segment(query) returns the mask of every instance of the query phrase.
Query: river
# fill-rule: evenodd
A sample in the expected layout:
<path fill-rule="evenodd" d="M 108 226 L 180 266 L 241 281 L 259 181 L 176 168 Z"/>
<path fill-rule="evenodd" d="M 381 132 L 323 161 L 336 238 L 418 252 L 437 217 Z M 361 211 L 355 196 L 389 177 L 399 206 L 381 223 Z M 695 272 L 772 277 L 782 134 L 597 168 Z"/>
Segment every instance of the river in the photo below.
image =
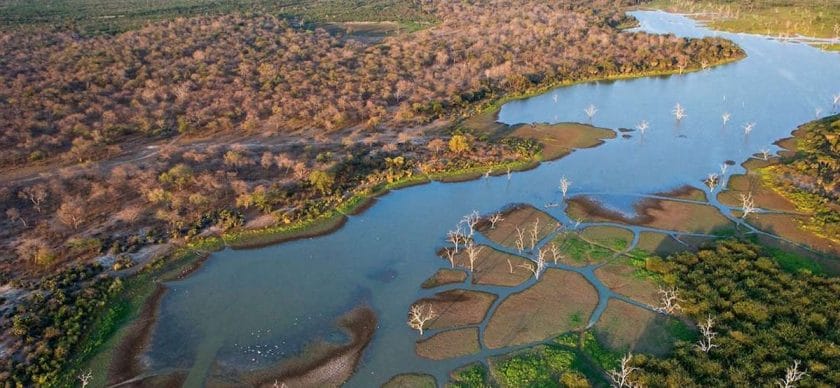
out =
<path fill-rule="evenodd" d="M 599 107 L 592 124 L 612 129 L 633 128 L 644 119 L 651 125 L 644 135 L 630 131 L 630 139 L 619 136 L 598 147 L 579 151 L 530 171 L 514 174 L 510 180 L 503 176 L 454 184 L 433 183 L 399 190 L 380 198 L 372 208 L 350 219 L 339 231 L 328 235 L 252 250 L 226 250 L 213 254 L 200 270 L 183 280 L 167 283 L 171 289 L 162 303 L 150 350 L 144 355 L 154 372 L 182 368 L 191 371 L 186 386 L 200 386 L 214 362 L 244 368 L 256 368 L 298 353 L 317 338 L 340 341 L 345 337 L 335 326 L 335 319 L 363 301 L 374 308 L 380 323 L 355 375 L 346 386 L 375 387 L 399 372 L 423 372 L 435 375 L 442 384 L 449 370 L 490 355 L 486 352 L 453 360 L 432 361 L 416 357 L 413 346 L 419 335 L 404 323 L 411 302 L 440 290 L 419 290 L 419 284 L 447 263 L 435 256 L 435 250 L 445 244 L 444 236 L 463 215 L 475 210 L 486 214 L 511 203 L 527 202 L 537 206 L 562 200 L 557 186 L 562 175 L 573 181 L 568 195 L 592 194 L 616 210 L 627 211 L 643 195 L 665 191 L 687 184 L 703 188 L 702 179 L 728 159 L 740 163 L 762 149 L 776 150 L 772 143 L 788 135 L 796 126 L 814 118 L 817 107 L 826 114 L 833 110 L 831 96 L 840 92 L 840 56 L 797 43 L 785 43 L 758 36 L 720 33 L 706 29 L 686 17 L 660 12 L 634 11 L 643 31 L 691 37 L 719 35 L 737 42 L 749 55 L 742 61 L 690 74 L 608 82 L 594 82 L 555 89 L 541 95 L 504 104 L 498 120 L 509 123 L 589 121 L 583 111 L 590 103 Z M 678 123 L 670 112 L 677 102 L 684 106 L 687 116 Z M 560 208 L 548 209 L 558 220 L 569 222 Z M 754 121 L 755 129 L 746 136 L 741 126 Z M 721 114 L 731 112 L 731 121 L 724 127 Z M 515 289 L 500 287 L 494 290 L 506 294 Z M 737 164 L 729 169 L 730 174 L 742 170 Z"/>

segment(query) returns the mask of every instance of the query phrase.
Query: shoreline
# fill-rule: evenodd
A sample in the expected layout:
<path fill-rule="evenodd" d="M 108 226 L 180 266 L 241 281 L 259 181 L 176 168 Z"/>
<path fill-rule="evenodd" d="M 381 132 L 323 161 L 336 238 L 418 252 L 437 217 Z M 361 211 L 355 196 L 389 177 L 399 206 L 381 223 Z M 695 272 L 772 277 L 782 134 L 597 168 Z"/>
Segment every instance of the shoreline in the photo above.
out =
<path fill-rule="evenodd" d="M 227 247 L 234 249 L 254 249 L 299 239 L 316 237 L 333 233 L 345 225 L 349 215 L 358 215 L 373 206 L 377 198 L 394 190 L 437 181 L 443 183 L 454 183 L 479 179 L 487 169 L 498 170 L 500 176 L 509 166 L 512 172 L 526 171 L 539 167 L 542 163 L 560 159 L 568 154 L 560 155 L 556 158 L 543 159 L 539 152 L 531 159 L 436 173 L 418 175 L 387 184 L 380 190 L 352 197 L 338 206 L 332 213 L 309 221 L 282 226 L 240 231 L 234 233 L 202 238 L 191 242 L 169 254 L 165 255 L 162 266 L 175 266 L 174 270 L 182 274 L 176 279 L 182 279 L 197 271 L 208 258 L 211 252 L 221 250 Z M 622 74 L 553 83 L 522 94 L 501 97 L 474 111 L 471 116 L 484 112 L 495 111 L 493 117 L 497 120 L 502 105 L 511 101 L 524 99 L 547 92 L 552 89 L 593 82 L 624 80 L 649 77 L 677 75 L 705 70 L 701 68 L 688 68 L 681 71 L 677 70 Z M 125 329 L 136 322 L 136 318 L 119 325 L 114 332 L 102 343 L 94 346 L 99 348 L 89 354 L 86 354 L 71 364 L 91 366 L 91 361 L 99 356 L 112 351 L 115 344 L 110 345 L 106 342 L 122 343 L 128 334 Z M 729 58 L 708 66 L 707 69 L 736 62 L 746 58 L 746 53 L 737 57 Z M 144 305 L 154 296 L 154 292 L 149 292 L 141 296 Z M 200 257 L 196 257 L 184 263 L 177 263 L 198 252 Z M 64 371 L 65 381 L 72 378 L 68 371 Z M 453 121 L 453 125 L 458 125 L 468 118 Z M 604 144 L 603 140 L 593 146 L 584 148 L 592 148 Z M 513 129 L 520 124 L 512 125 L 500 123 Z M 96 371 L 102 371 L 103 365 L 96 365 Z M 179 249 L 187 249 L 179 254 Z"/>

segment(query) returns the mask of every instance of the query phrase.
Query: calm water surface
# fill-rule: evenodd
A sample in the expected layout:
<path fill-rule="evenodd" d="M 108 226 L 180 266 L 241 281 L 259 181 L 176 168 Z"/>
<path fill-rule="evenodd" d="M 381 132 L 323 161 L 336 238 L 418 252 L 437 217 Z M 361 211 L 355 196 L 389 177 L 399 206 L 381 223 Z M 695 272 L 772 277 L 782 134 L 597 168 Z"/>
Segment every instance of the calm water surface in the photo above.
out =
<path fill-rule="evenodd" d="M 362 215 L 355 216 L 337 233 L 255 250 L 227 250 L 214 254 L 199 271 L 185 280 L 169 283 L 171 290 L 162 303 L 159 321 L 147 359 L 153 370 L 189 368 L 188 386 L 200 386 L 213 362 L 253 369 L 298 353 L 308 343 L 320 338 L 339 342 L 346 338 L 334 325 L 336 318 L 361 302 L 367 302 L 378 314 L 380 324 L 356 374 L 346 385 L 354 387 L 376 387 L 396 373 L 421 371 L 436 375 L 440 383 L 449 370 L 489 354 L 437 362 L 416 358 L 413 348 L 418 335 L 404 323 L 409 304 L 431 292 L 418 290 L 419 284 L 446 263 L 435 256 L 435 249 L 443 245 L 445 233 L 465 214 L 475 209 L 486 214 L 514 201 L 538 205 L 561 200 L 557 184 L 563 174 L 573 182 L 570 194 L 596 194 L 611 207 L 629 213 L 635 195 L 656 193 L 687 184 L 701 187 L 701 180 L 726 160 L 742 161 L 763 148 L 774 150 L 772 142 L 787 135 L 795 126 L 814 118 L 816 107 L 827 113 L 832 111 L 831 95 L 840 92 L 840 56 L 799 44 L 782 43 L 755 36 L 720 34 L 701 27 L 685 17 L 658 12 L 635 12 L 644 31 L 694 37 L 720 35 L 735 40 L 750 56 L 736 63 L 691 74 L 624 81 L 591 83 L 557 89 L 540 96 L 505 104 L 498 118 L 506 123 L 589 121 L 582 110 L 592 102 L 599 110 L 592 124 L 609 128 L 632 128 L 643 119 L 651 123 L 644 137 L 634 131 L 629 139 L 618 137 L 597 148 L 577 151 L 565 158 L 513 176 L 453 184 L 434 183 L 390 193 Z M 686 108 L 687 117 L 677 124 L 670 112 L 678 101 Z M 755 121 L 755 129 L 746 137 L 741 125 Z M 728 111 L 733 116 L 729 124 L 722 127 L 721 114 Z M 560 207 L 550 212 L 566 222 Z M 736 164 L 729 172 L 742 170 Z"/>

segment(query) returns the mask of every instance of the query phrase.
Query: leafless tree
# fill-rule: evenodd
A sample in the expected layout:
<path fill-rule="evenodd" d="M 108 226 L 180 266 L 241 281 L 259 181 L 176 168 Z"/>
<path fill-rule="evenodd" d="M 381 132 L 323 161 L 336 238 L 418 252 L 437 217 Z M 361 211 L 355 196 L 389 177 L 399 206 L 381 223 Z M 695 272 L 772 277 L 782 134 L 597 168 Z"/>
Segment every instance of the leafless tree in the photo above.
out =
<path fill-rule="evenodd" d="M 661 296 L 660 300 L 661 306 L 655 308 L 656 311 L 663 314 L 671 314 L 675 311 L 681 308 L 681 307 L 678 303 L 679 300 L 677 288 L 664 289 L 660 287 L 658 292 Z"/>
<path fill-rule="evenodd" d="M 554 93 L 552 97 L 555 104 L 558 103 L 558 98 L 559 98 L 558 94 Z"/>
<path fill-rule="evenodd" d="M 598 111 L 597 107 L 593 104 L 591 104 L 585 108 L 584 111 L 588 118 L 590 122 L 591 122 Z"/>
<path fill-rule="evenodd" d="M 552 258 L 555 265 L 558 261 L 561 257 L 561 253 L 558 246 L 556 244 L 552 243 L 550 246 L 551 254 L 552 252 Z"/>
<path fill-rule="evenodd" d="M 537 253 L 537 259 L 533 262 L 529 262 L 521 264 L 518 266 L 528 270 L 533 273 L 536 280 L 539 280 L 540 276 L 543 272 L 545 268 L 545 251 L 541 249 Z"/>
<path fill-rule="evenodd" d="M 467 227 L 469 232 L 467 236 L 471 238 L 474 234 L 476 224 L 480 221 L 481 217 L 478 211 L 474 211 L 469 214 L 463 217 L 462 221 Z"/>
<path fill-rule="evenodd" d="M 508 166 L 506 175 L 508 180 L 512 180 L 511 179 L 512 176 L 510 166 L 509 168 Z"/>
<path fill-rule="evenodd" d="M 537 218 L 534 223 L 533 227 L 530 234 L 530 239 L 531 245 L 530 249 L 534 249 L 538 241 L 539 233 L 539 218 Z"/>
<path fill-rule="evenodd" d="M 524 231 L 517 226 L 515 227 L 517 234 L 517 238 L 515 242 L 516 247 L 519 253 L 521 254 L 524 250 Z"/>
<path fill-rule="evenodd" d="M 274 388 L 287 388 L 287 385 L 283 382 L 279 382 L 279 384 L 277 380 L 275 380 L 272 386 Z"/>
<path fill-rule="evenodd" d="M 641 122 L 636 125 L 636 129 L 642 134 L 640 135 L 644 135 L 649 127 L 649 122 L 646 120 L 642 120 Z"/>
<path fill-rule="evenodd" d="M 491 224 L 491 229 L 495 229 L 495 225 L 499 222 L 503 221 L 504 219 L 502 216 L 502 214 L 497 212 L 492 215 L 488 218 L 488 220 Z"/>
<path fill-rule="evenodd" d="M 749 135 L 755 127 L 756 123 L 754 122 L 747 122 L 743 127 L 744 133 L 745 135 Z"/>
<path fill-rule="evenodd" d="M 456 227 L 456 229 L 448 232 L 447 237 L 448 241 L 454 245 L 454 253 L 458 253 L 459 249 L 459 245 L 462 240 L 466 240 L 464 236 L 461 227 L 460 222 Z"/>
<path fill-rule="evenodd" d="M 437 317 L 437 314 L 434 312 L 431 304 L 425 303 L 423 305 L 415 304 L 411 306 L 407 323 L 412 329 L 418 330 L 420 335 L 422 336 L 426 322 Z"/>
<path fill-rule="evenodd" d="M 473 242 L 469 242 L 465 249 L 468 257 L 469 263 L 469 268 L 470 272 L 474 272 L 474 264 L 483 248 L 482 246 L 476 246 Z"/>
<path fill-rule="evenodd" d="M 725 163 L 723 163 L 720 165 L 721 177 L 725 176 L 726 173 L 728 169 L 729 165 Z"/>
<path fill-rule="evenodd" d="M 767 161 L 769 158 L 770 154 L 770 150 L 765 148 L 765 149 L 760 150 L 761 155 L 763 160 Z"/>
<path fill-rule="evenodd" d="M 804 371 L 799 371 L 800 361 L 795 359 L 793 366 L 786 369 L 786 373 L 785 378 L 779 380 L 775 383 L 781 388 L 793 388 L 797 382 L 808 374 Z"/>
<path fill-rule="evenodd" d="M 28 226 L 26 221 L 22 216 L 20 212 L 17 208 L 13 207 L 7 209 L 5 213 L 8 218 L 13 222 L 17 222 L 18 221 L 22 223 L 24 227 Z"/>
<path fill-rule="evenodd" d="M 840 107 L 840 93 L 833 95 L 833 108 L 836 109 L 839 105 Z"/>
<path fill-rule="evenodd" d="M 492 168 L 490 169 L 488 169 L 485 173 L 483 177 L 485 179 L 489 179 L 490 176 L 492 172 Z"/>
<path fill-rule="evenodd" d="M 726 126 L 730 120 L 731 116 L 732 115 L 728 112 L 726 112 L 722 114 L 721 119 L 722 117 L 723 126 Z"/>
<path fill-rule="evenodd" d="M 444 249 L 444 254 L 451 265 L 451 268 L 455 268 L 455 256 L 456 252 L 452 249 Z"/>
<path fill-rule="evenodd" d="M 48 191 L 45 185 L 41 184 L 37 184 L 30 186 L 28 186 L 21 190 L 18 194 L 20 198 L 28 200 L 33 204 L 33 208 L 39 213 L 43 212 L 41 207 L 46 200 L 48 196 Z"/>
<path fill-rule="evenodd" d="M 77 378 L 80 382 L 82 388 L 84 388 L 88 386 L 93 377 L 92 373 L 90 370 L 83 372 L 78 375 Z"/>
<path fill-rule="evenodd" d="M 607 372 L 611 381 L 611 386 L 615 388 L 635 388 L 640 386 L 631 380 L 631 374 L 639 368 L 630 366 L 630 362 L 632 359 L 632 354 L 628 353 L 621 360 L 620 368 Z"/>
<path fill-rule="evenodd" d="M 60 221 L 66 225 L 72 227 L 75 231 L 84 222 L 86 214 L 87 214 L 84 208 L 83 201 L 79 198 L 73 198 L 63 203 L 56 212 L 56 215 Z"/>
<path fill-rule="evenodd" d="M 815 118 L 818 119 L 819 119 L 822 113 L 822 108 L 818 107 L 816 107 L 814 111 L 815 113 Z"/>
<path fill-rule="evenodd" d="M 560 181 L 560 183 L 559 187 L 564 198 L 566 197 L 568 190 L 572 183 L 567 177 L 563 176 Z"/>
<path fill-rule="evenodd" d="M 509 268 L 509 273 L 512 274 L 514 269 L 511 261 L 509 260 L 511 259 L 507 259 L 507 261 Z"/>
<path fill-rule="evenodd" d="M 706 180 L 705 181 L 708 187 L 710 188 L 710 192 L 714 192 L 719 182 L 719 177 L 717 173 L 709 173 Z"/>
<path fill-rule="evenodd" d="M 701 334 L 703 338 L 701 338 L 696 346 L 699 349 L 704 352 L 708 352 L 715 347 L 719 347 L 719 345 L 711 343 L 718 334 L 712 330 L 716 321 L 710 316 L 708 316 L 705 322 L 698 325 L 700 329 Z"/>
<path fill-rule="evenodd" d="M 678 102 L 672 111 L 672 113 L 678 122 L 682 120 L 683 118 L 687 117 L 687 115 L 683 106 Z"/>
<path fill-rule="evenodd" d="M 742 219 L 746 219 L 749 214 L 753 213 L 757 210 L 754 205 L 754 201 L 752 197 L 752 193 L 745 194 L 740 194 L 740 198 L 742 203 Z"/>

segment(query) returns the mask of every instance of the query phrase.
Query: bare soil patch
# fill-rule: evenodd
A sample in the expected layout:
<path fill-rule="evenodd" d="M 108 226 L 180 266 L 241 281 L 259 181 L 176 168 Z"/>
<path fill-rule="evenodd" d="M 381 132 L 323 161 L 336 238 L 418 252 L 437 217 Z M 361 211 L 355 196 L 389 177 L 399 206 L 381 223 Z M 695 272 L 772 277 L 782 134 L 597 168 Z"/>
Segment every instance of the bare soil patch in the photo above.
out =
<path fill-rule="evenodd" d="M 594 332 L 598 341 L 612 349 L 623 352 L 628 351 L 634 353 L 646 353 L 661 356 L 668 353 L 673 347 L 675 340 L 668 326 L 678 324 L 675 319 L 614 299 L 609 299 L 607 307 L 594 327 Z"/>
<path fill-rule="evenodd" d="M 599 201 L 583 196 L 568 199 L 568 212 L 573 218 L 594 221 L 616 222 L 633 225 L 637 225 L 682 232 L 701 233 L 710 233 L 733 229 L 735 225 L 719 213 L 717 209 L 711 206 L 685 202 L 655 199 L 645 199 L 634 205 L 636 216 L 628 217 L 621 213 L 605 208 Z"/>
<path fill-rule="evenodd" d="M 496 250 L 488 246 L 482 246 L 473 267 L 472 284 L 486 284 L 504 286 L 515 286 L 522 283 L 531 277 L 531 273 L 526 269 L 518 266 L 531 262 L 529 260 L 513 255 Z M 456 265 L 460 266 L 464 268 L 469 268 L 469 263 L 468 256 L 465 251 L 460 251 L 456 256 Z"/>
<path fill-rule="evenodd" d="M 634 235 L 632 231 L 624 228 L 609 226 L 592 226 L 585 229 L 580 233 L 581 237 L 587 241 L 606 247 L 615 251 L 622 251 L 628 247 L 633 240 Z"/>
<path fill-rule="evenodd" d="M 705 202 L 706 200 L 705 192 L 699 189 L 689 185 L 684 185 L 670 191 L 657 193 L 654 195 L 678 199 L 682 199 L 689 200 Z"/>
<path fill-rule="evenodd" d="M 410 373 L 408 374 L 400 374 L 393 377 L 387 382 L 381 386 L 383 388 L 436 388 L 437 386 L 436 379 L 431 375 L 415 373 Z"/>
<path fill-rule="evenodd" d="M 658 287 L 653 281 L 641 278 L 635 274 L 636 268 L 630 265 L 614 263 L 599 267 L 595 272 L 596 276 L 608 287 L 615 292 L 640 302 L 650 305 L 655 305 L 659 302 Z"/>
<path fill-rule="evenodd" d="M 283 361 L 273 367 L 239 373 L 229 371 L 220 376 L 218 364 L 214 368 L 214 374 L 208 380 L 207 386 L 215 384 L 222 386 L 237 386 L 272 387 L 275 382 L 284 383 L 290 387 L 307 386 L 340 386 L 353 374 L 365 348 L 373 336 L 377 323 L 375 312 L 370 307 L 357 307 L 340 318 L 339 326 L 346 331 L 350 340 L 344 344 L 337 344 L 326 342 L 318 342 L 310 346 L 301 356 Z"/>
<path fill-rule="evenodd" d="M 433 297 L 420 299 L 416 303 L 420 304 L 429 303 L 437 316 L 427 324 L 426 328 L 432 329 L 451 328 L 478 324 L 482 322 L 490 306 L 495 300 L 497 296 L 493 294 L 479 291 L 465 290 L 458 289 L 437 293 Z"/>
<path fill-rule="evenodd" d="M 577 149 L 594 147 L 604 143 L 604 139 L 611 139 L 616 137 L 616 133 L 612 130 L 594 127 L 590 125 L 575 123 L 559 123 L 557 124 L 526 124 L 517 126 L 508 136 L 535 139 L 543 145 L 542 154 L 542 160 L 554 160 L 567 155 Z"/>
<path fill-rule="evenodd" d="M 484 341 L 489 348 L 498 348 L 544 340 L 568 331 L 584 327 L 598 302 L 598 294 L 595 288 L 582 276 L 577 273 L 555 269 L 547 269 L 537 284 L 523 291 L 512 295 L 500 304 L 486 327 Z"/>
<path fill-rule="evenodd" d="M 511 207 L 502 212 L 503 220 L 499 222 L 491 230 L 489 222 L 483 222 L 477 225 L 478 231 L 482 233 L 491 240 L 501 245 L 509 247 L 515 247 L 517 238 L 517 227 L 525 233 L 524 239 L 526 247 L 530 247 L 530 233 L 534 226 L 538 221 L 538 239 L 542 239 L 555 230 L 560 225 L 558 221 L 549 215 L 529 205 L 520 204 Z"/>
<path fill-rule="evenodd" d="M 747 222 L 759 229 L 792 241 L 803 244 L 815 250 L 835 256 L 840 256 L 840 244 L 834 241 L 824 238 L 818 236 L 801 228 L 801 225 L 807 223 L 809 219 L 807 216 L 798 216 L 786 214 L 752 214 L 747 217 Z"/>
<path fill-rule="evenodd" d="M 438 270 L 435 274 L 421 284 L 421 287 L 425 289 L 433 288 L 448 284 L 458 283 L 462 283 L 466 280 L 467 276 L 466 272 L 460 270 L 443 268 Z"/>
<path fill-rule="evenodd" d="M 434 360 L 440 360 L 458 357 L 470 354 L 477 353 L 480 349 L 478 338 L 479 333 L 477 328 L 467 328 L 451 330 L 440 332 L 426 339 L 421 340 L 416 343 L 416 353 L 421 357 Z"/>

